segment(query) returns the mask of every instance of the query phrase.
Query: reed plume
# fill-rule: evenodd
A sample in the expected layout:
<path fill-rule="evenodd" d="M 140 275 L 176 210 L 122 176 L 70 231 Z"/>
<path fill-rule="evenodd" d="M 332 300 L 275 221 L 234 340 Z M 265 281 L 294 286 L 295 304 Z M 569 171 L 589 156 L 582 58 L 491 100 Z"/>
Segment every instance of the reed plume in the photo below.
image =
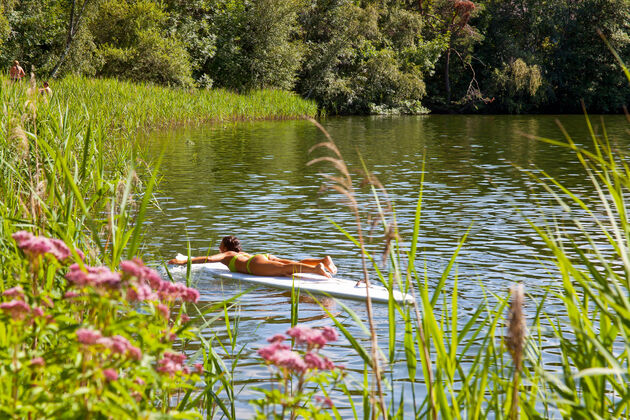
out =
<path fill-rule="evenodd" d="M 340 152 L 329 133 L 315 120 L 309 118 L 309 121 L 315 125 L 326 137 L 327 141 L 316 144 L 308 151 L 310 153 L 319 148 L 328 148 L 335 156 L 325 156 L 313 159 L 306 164 L 309 166 L 321 162 L 327 162 L 333 165 L 339 173 L 339 177 L 325 174 L 320 175 L 329 182 L 323 188 L 329 188 L 334 190 L 341 194 L 345 199 L 354 216 L 357 227 L 358 239 L 361 249 L 362 266 L 366 291 L 366 309 L 368 321 L 370 329 L 371 339 L 373 371 L 377 390 L 377 398 L 372 397 L 378 405 L 382 416 L 384 420 L 387 418 L 386 408 L 382 386 L 382 374 L 379 361 L 378 344 L 375 323 L 374 325 L 372 304 L 370 296 L 370 283 L 368 275 L 366 256 L 362 224 L 351 175 L 343 158 Z M 374 418 L 374 411 L 371 416 Z"/>
<path fill-rule="evenodd" d="M 523 359 L 524 347 L 526 336 L 526 323 L 523 309 L 524 301 L 524 288 L 522 284 L 511 287 L 511 298 L 508 317 L 508 321 L 506 343 L 507 348 L 513 360 L 514 366 L 513 386 L 510 415 L 510 419 L 515 420 L 519 418 L 519 385 Z"/>

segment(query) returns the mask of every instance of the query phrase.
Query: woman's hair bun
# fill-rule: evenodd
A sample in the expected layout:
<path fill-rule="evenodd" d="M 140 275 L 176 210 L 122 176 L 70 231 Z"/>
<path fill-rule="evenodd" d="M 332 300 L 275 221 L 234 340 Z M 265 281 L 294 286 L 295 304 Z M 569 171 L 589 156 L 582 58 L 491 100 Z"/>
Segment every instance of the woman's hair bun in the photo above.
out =
<path fill-rule="evenodd" d="M 227 236 L 223 237 L 222 242 L 223 245 L 227 251 L 242 252 L 242 248 L 240 242 L 240 241 L 237 237 L 230 235 L 231 236 Z"/>

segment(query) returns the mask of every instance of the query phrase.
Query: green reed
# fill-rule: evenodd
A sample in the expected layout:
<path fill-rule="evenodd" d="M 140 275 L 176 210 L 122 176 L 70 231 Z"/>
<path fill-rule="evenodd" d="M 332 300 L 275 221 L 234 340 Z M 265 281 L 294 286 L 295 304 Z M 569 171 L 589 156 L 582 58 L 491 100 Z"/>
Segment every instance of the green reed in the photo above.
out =
<path fill-rule="evenodd" d="M 386 268 L 364 242 L 362 236 L 340 226 L 340 230 L 356 245 L 375 276 L 368 281 L 407 291 L 416 297 L 413 306 L 388 303 L 389 325 L 385 341 L 380 343 L 366 302 L 367 319 L 339 302 L 341 308 L 366 336 L 354 337 L 338 316 L 328 314 L 364 363 L 364 376 L 343 381 L 337 387 L 346 396 L 354 418 L 390 418 L 535 418 L 630 418 L 630 256 L 630 225 L 626 201 L 630 186 L 630 162 L 627 155 L 613 149 L 605 131 L 596 136 L 589 117 L 585 118 L 594 142 L 588 149 L 577 146 L 568 135 L 564 141 L 539 139 L 576 155 L 593 185 L 596 199 L 586 201 L 543 172 L 543 176 L 530 174 L 567 214 L 573 230 L 553 218 L 543 225 L 529 222 L 552 253 L 558 272 L 550 275 L 551 286 L 542 290 L 542 296 L 524 295 L 525 304 L 532 315 L 527 321 L 528 335 L 523 334 L 519 299 L 510 300 L 507 291 L 497 295 L 488 290 L 475 311 L 463 318 L 458 299 L 459 276 L 455 259 L 468 237 L 465 231 L 440 277 L 431 279 L 417 255 L 422 249 L 417 240 L 421 224 L 423 190 L 421 180 L 412 236 L 406 243 L 396 224 L 396 206 L 391 203 L 382 185 L 363 167 L 361 177 L 366 179 L 384 235 Z M 52 98 L 41 97 L 27 87 L 1 81 L 0 98 L 4 110 L 0 122 L 0 267 L 2 291 L 26 275 L 24 265 L 9 235 L 21 228 L 60 238 L 76 249 L 86 249 L 89 261 L 116 267 L 121 260 L 137 253 L 142 243 L 141 219 L 157 180 L 156 167 L 144 164 L 127 140 L 127 134 L 145 127 L 214 120 L 264 117 L 246 110 L 270 105 L 269 91 L 247 105 L 236 101 L 231 93 L 217 91 L 215 99 L 199 104 L 190 98 L 210 92 L 189 92 L 110 81 L 69 78 L 57 85 Z M 184 334 L 183 348 L 195 338 L 202 344 L 190 356 L 204 361 L 203 387 L 163 393 L 154 408 L 166 412 L 174 395 L 178 412 L 202 412 L 209 417 L 236 418 L 236 370 L 243 347 L 238 348 L 238 308 L 238 297 L 203 308 L 188 308 L 196 323 L 176 332 Z M 359 233 L 364 214 L 347 179 L 329 178 L 332 187 L 352 200 Z M 402 395 L 393 394 L 393 365 L 403 363 L 413 392 Z M 200 333 L 220 321 L 228 328 L 228 342 L 206 338 Z M 549 365 L 541 354 L 550 341 L 559 342 L 560 366 Z M 544 306 L 551 298 L 563 303 L 566 317 L 549 314 Z M 54 290 L 60 280 L 50 271 L 43 271 L 46 290 Z M 344 177 L 351 175 L 338 154 L 325 160 L 342 169 Z M 292 294 L 291 325 L 298 323 L 297 289 Z M 224 112 L 200 117 L 199 109 L 211 109 L 214 100 Z M 8 339 L 2 329 L 0 354 Z M 589 217 L 576 218 L 573 207 Z M 177 103 L 169 112 L 162 106 Z M 413 413 L 403 411 L 404 406 L 413 407 Z M 324 144 L 328 150 L 335 150 L 334 144 Z M 139 169 L 149 176 L 137 177 Z"/>
<path fill-rule="evenodd" d="M 395 221 L 395 206 L 389 202 L 385 189 L 363 166 L 359 176 L 370 190 L 378 213 L 364 219 L 381 221 L 387 267 L 380 263 L 381 258 L 370 253 L 360 235 L 363 221 L 357 218 L 356 234 L 334 223 L 371 263 L 377 282 L 390 289 L 397 287 L 414 295 L 416 299 L 412 306 L 404 306 L 390 300 L 388 308 L 389 320 L 384 343 L 369 339 L 370 347 L 366 347 L 360 338 L 352 336 L 337 317 L 329 315 L 365 364 L 365 378 L 341 389 L 348 396 L 355 418 L 359 418 L 353 399 L 360 395 L 364 418 L 409 418 L 411 414 L 401 409 L 405 404 L 414 408 L 413 417 L 454 419 L 467 418 L 626 418 L 630 417 L 630 252 L 630 228 L 626 199 L 630 189 L 630 162 L 628 155 L 612 149 L 603 124 L 601 136 L 596 134 L 587 115 L 586 119 L 593 141 L 592 151 L 577 146 L 567 134 L 565 141 L 539 139 L 576 154 L 593 186 L 595 197 L 590 202 L 576 195 L 545 173 L 541 177 L 531 174 L 545 191 L 555 197 L 555 203 L 565 210 L 575 230 L 550 219 L 545 225 L 530 223 L 552 252 L 558 273 L 550 273 L 550 281 L 555 287 L 541 287 L 542 297 L 526 296 L 516 288 L 510 301 L 508 295 L 496 295 L 485 289 L 485 298 L 473 313 L 462 318 L 458 305 L 458 277 L 455 260 L 469 233 L 463 234 L 441 276 L 435 279 L 429 278 L 416 255 L 419 251 L 418 237 L 422 210 L 422 187 L 419 195 L 411 240 L 405 246 Z M 317 146 L 333 151 L 332 156 L 314 159 L 313 163 L 328 162 L 339 171 L 340 176 L 326 176 L 327 185 L 346 198 L 352 212 L 370 206 L 360 203 L 350 184 L 349 171 L 328 135 L 328 142 Z M 403 363 L 413 392 L 398 396 L 393 391 L 393 365 Z M 376 336 L 368 309 L 368 326 L 359 316 L 340 303 L 345 312 L 365 333 L 365 339 Z M 562 360 L 560 367 L 551 365 L 542 357 L 544 347 L 555 341 Z M 563 302 L 567 317 L 547 313 L 545 306 L 551 298 Z M 587 228 L 588 221 L 574 216 L 573 207 L 589 214 L 590 222 L 598 231 Z M 523 304 L 533 313 L 526 325 Z M 385 400 L 376 393 L 373 389 L 387 389 Z M 371 383 L 366 374 L 375 371 Z"/>
<path fill-rule="evenodd" d="M 110 415 L 135 418 L 148 412 L 167 413 L 188 418 L 219 412 L 227 418 L 235 418 L 234 372 L 240 351 L 234 347 L 239 323 L 229 324 L 228 313 L 235 304 L 230 300 L 202 308 L 190 304 L 172 308 L 180 313 L 191 313 L 195 321 L 159 319 L 151 305 L 138 312 L 124 301 L 112 312 L 113 301 L 91 296 L 93 308 L 65 313 L 69 301 L 63 299 L 67 285 L 63 267 L 46 258 L 27 266 L 23 255 L 10 236 L 18 230 L 27 230 L 41 236 L 59 238 L 69 246 L 78 264 L 105 265 L 114 271 L 122 260 L 132 258 L 141 251 L 143 239 L 143 217 L 157 183 L 160 159 L 147 165 L 131 140 L 139 130 L 185 123 L 272 118 L 296 118 L 316 113 L 314 105 L 291 94 L 274 91 L 257 91 L 245 96 L 223 91 L 188 91 L 108 80 L 68 77 L 53 85 L 53 96 L 40 96 L 35 78 L 25 83 L 10 83 L 6 78 L 0 77 L 0 235 L 0 293 L 18 284 L 27 284 L 32 277 L 31 287 L 25 288 L 26 299 L 32 304 L 45 295 L 54 305 L 49 314 L 54 325 L 67 325 L 52 336 L 50 329 L 37 329 L 33 335 L 22 337 L 18 324 L 3 312 L 0 333 L 0 360 L 13 362 L 1 367 L 3 378 L 0 382 L 0 416 L 54 418 L 62 412 L 69 416 Z M 160 338 L 166 321 L 185 349 L 191 339 L 201 339 L 201 347 L 189 353 L 189 360 L 202 360 L 204 366 L 203 385 L 200 389 L 176 378 L 158 377 L 144 385 L 133 384 L 131 389 L 123 387 L 132 380 L 123 377 L 107 386 L 103 379 L 92 382 L 71 367 L 73 352 L 80 353 L 75 334 L 82 322 L 72 323 L 75 316 L 87 321 L 111 335 L 118 334 L 141 341 L 145 357 L 160 357 L 161 351 L 170 349 L 169 339 Z M 200 331 L 222 318 L 233 340 L 229 355 L 233 361 L 229 370 L 215 351 L 218 342 L 203 338 Z M 45 367 L 31 376 L 26 369 L 30 357 L 43 355 Z M 139 335 L 128 329 L 133 323 L 147 330 Z M 55 346 L 65 350 L 70 360 L 55 355 Z M 86 261 L 79 260 L 77 250 L 86 251 Z M 29 378 L 36 381 L 44 388 L 27 383 Z M 87 397 L 74 397 L 83 389 Z M 134 371 L 132 365 L 125 365 L 128 372 Z M 28 328 L 40 328 L 39 322 Z"/>
<path fill-rule="evenodd" d="M 275 90 L 256 90 L 243 95 L 221 89 L 193 90 L 171 88 L 149 84 L 135 83 L 110 79 L 96 79 L 77 76 L 69 76 L 55 83 L 53 99 L 69 105 L 71 109 L 84 107 L 90 115 L 97 115 L 99 123 L 112 130 L 134 131 L 140 128 L 154 128 L 174 125 L 246 120 L 302 118 L 317 115 L 317 108 L 314 102 L 304 100 L 293 93 Z"/>

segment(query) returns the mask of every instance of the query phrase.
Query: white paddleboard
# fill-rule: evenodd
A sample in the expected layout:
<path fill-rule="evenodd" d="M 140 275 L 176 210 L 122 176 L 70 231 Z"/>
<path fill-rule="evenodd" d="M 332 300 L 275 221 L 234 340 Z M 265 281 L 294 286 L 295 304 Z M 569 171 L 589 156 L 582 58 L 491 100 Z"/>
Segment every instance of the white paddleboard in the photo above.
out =
<path fill-rule="evenodd" d="M 356 300 L 365 300 L 367 295 L 365 284 L 361 283 L 357 285 L 355 281 L 328 277 L 310 273 L 303 273 L 297 274 L 292 277 L 282 277 L 260 276 L 229 271 L 228 267 L 221 263 L 204 263 L 200 264 L 192 264 L 191 267 L 195 269 L 202 269 L 223 278 L 282 289 L 289 290 L 293 288 L 302 292 L 307 292 L 318 295 L 325 295 Z M 371 285 L 368 291 L 373 302 L 379 302 L 388 303 L 391 294 L 384 286 Z M 395 289 L 391 295 L 397 303 L 411 303 L 415 300 L 411 295 L 402 293 Z M 175 257 L 179 260 L 187 260 L 186 256 L 179 254 Z M 173 267 L 187 267 L 183 266 L 170 266 Z"/>

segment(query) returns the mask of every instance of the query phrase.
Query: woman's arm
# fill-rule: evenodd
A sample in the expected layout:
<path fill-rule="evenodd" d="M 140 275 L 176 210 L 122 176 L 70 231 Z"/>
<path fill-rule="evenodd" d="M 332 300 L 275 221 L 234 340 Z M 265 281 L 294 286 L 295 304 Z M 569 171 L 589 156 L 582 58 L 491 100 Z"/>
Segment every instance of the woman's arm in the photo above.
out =
<path fill-rule="evenodd" d="M 225 256 L 224 252 L 219 254 L 209 256 L 193 257 L 190 259 L 191 264 L 196 264 L 210 262 L 221 262 Z M 167 264 L 179 265 L 183 265 L 187 264 L 188 260 L 186 259 L 175 259 L 177 258 L 167 261 Z"/>

